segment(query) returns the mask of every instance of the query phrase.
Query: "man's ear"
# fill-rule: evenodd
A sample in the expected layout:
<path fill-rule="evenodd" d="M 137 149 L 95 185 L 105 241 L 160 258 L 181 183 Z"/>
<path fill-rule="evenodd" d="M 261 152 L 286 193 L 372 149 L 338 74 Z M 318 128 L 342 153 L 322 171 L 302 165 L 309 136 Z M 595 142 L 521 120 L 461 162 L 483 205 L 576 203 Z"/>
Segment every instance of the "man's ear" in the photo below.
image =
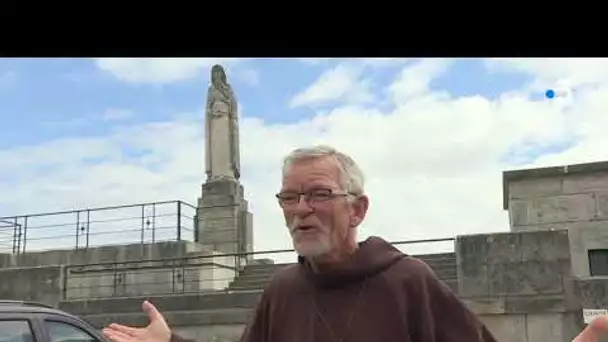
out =
<path fill-rule="evenodd" d="M 369 198 L 365 195 L 360 195 L 353 201 L 352 206 L 353 214 L 351 217 L 351 227 L 356 228 L 364 219 L 368 210 L 369 204 Z"/>

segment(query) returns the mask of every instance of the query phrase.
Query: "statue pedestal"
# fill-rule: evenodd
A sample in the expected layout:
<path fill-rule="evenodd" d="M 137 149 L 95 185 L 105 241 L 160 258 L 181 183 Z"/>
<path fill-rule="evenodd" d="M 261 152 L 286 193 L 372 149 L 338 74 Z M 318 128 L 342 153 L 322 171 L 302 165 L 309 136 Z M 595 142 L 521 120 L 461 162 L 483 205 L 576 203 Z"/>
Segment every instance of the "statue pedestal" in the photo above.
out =
<path fill-rule="evenodd" d="M 220 253 L 245 253 L 253 251 L 253 241 L 252 214 L 248 212 L 248 204 L 244 197 L 243 186 L 235 179 L 219 179 L 203 183 L 202 188 L 202 196 L 198 199 L 197 216 L 197 228 L 195 234 L 196 241 Z M 250 255 L 239 257 L 241 266 L 253 257 Z"/>

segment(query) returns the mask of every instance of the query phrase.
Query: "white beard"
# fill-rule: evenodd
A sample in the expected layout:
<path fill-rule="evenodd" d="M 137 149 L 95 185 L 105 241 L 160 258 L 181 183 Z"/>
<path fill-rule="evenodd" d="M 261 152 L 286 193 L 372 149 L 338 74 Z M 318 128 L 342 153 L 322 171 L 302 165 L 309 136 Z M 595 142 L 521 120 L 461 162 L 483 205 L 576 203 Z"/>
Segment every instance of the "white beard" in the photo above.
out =
<path fill-rule="evenodd" d="M 327 235 L 319 234 L 315 238 L 303 237 L 297 238 L 296 236 L 292 236 L 293 244 L 295 250 L 298 255 L 304 257 L 308 258 L 312 258 L 320 256 L 330 252 L 332 249 L 332 244 L 330 239 Z"/>

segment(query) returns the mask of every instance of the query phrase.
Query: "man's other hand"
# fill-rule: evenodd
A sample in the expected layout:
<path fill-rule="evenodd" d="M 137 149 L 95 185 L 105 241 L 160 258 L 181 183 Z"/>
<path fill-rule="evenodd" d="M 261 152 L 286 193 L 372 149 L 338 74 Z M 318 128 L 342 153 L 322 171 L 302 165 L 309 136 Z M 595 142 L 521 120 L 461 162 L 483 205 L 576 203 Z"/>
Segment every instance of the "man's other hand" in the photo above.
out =
<path fill-rule="evenodd" d="M 164 318 L 154 305 L 147 301 L 144 301 L 142 305 L 143 310 L 148 316 L 150 322 L 147 327 L 139 328 L 131 327 L 114 323 L 111 324 L 102 331 L 105 337 L 114 342 L 170 342 L 171 336 L 171 331 Z"/>
<path fill-rule="evenodd" d="M 604 315 L 596 318 L 576 337 L 571 342 L 598 342 L 603 335 L 608 335 L 608 315 Z"/>

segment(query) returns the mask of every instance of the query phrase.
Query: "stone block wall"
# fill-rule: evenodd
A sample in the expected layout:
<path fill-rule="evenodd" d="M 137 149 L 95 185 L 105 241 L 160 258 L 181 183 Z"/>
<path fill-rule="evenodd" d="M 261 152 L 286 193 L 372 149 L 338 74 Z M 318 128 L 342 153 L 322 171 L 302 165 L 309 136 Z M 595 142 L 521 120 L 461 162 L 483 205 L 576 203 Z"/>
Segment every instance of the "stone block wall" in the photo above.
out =
<path fill-rule="evenodd" d="M 580 307 L 575 296 L 573 278 L 570 261 L 568 232 L 564 230 L 550 231 L 524 232 L 459 236 L 456 242 L 457 268 L 459 283 L 459 294 L 462 299 L 488 326 L 500 341 L 533 342 L 547 340 L 565 342 L 569 342 L 582 327 L 580 316 Z"/>
<path fill-rule="evenodd" d="M 608 162 L 593 163 L 505 172 L 503 177 L 504 195 L 504 209 L 509 210 L 511 230 L 515 232 L 560 229 L 567 229 L 569 233 L 569 248 L 573 274 L 578 277 L 590 277 L 588 252 L 593 249 L 608 249 Z"/>
<path fill-rule="evenodd" d="M 253 232 L 251 215 L 248 211 L 248 204 L 244 197 L 244 187 L 236 180 L 218 180 L 205 183 L 202 187 L 202 196 L 198 199 L 196 241 L 206 247 L 222 253 L 244 253 L 253 251 Z M 244 263 L 247 258 L 243 258 Z"/>
<path fill-rule="evenodd" d="M 64 274 L 62 266 L 42 266 L 36 267 L 5 269 L 0 269 L 0 299 L 19 300 L 26 300 L 40 302 L 54 306 L 58 305 L 63 295 Z"/>
<path fill-rule="evenodd" d="M 58 250 L 14 255 L 6 255 L 0 258 L 0 298 L 41 301 L 55 305 L 59 300 L 68 299 L 97 298 L 123 296 L 136 296 L 158 294 L 191 293 L 224 290 L 237 275 L 235 256 L 224 256 L 217 252 L 208 250 L 197 244 L 190 242 L 163 242 L 148 245 L 109 246 L 73 251 Z M 44 266 L 32 266 L 39 263 Z"/>
<path fill-rule="evenodd" d="M 508 171 L 503 174 L 504 198 L 504 209 L 509 210 L 509 218 L 512 231 L 524 231 L 558 229 L 573 227 L 583 227 L 589 225 L 597 225 L 608 227 L 608 163 L 596 163 L 526 170 Z"/>

